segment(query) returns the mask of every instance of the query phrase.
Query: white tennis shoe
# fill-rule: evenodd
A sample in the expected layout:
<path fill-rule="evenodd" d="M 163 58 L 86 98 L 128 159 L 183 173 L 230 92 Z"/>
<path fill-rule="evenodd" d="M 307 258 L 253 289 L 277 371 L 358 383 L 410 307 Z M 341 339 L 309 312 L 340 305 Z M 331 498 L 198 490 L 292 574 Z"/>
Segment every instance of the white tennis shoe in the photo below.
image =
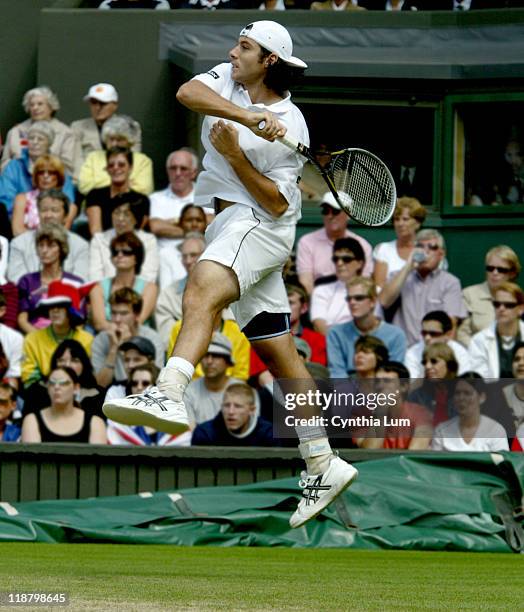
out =
<path fill-rule="evenodd" d="M 183 401 L 174 401 L 170 399 L 156 386 L 151 386 L 144 393 L 128 396 L 124 398 L 110 400 L 104 403 L 103 412 L 108 418 L 122 424 L 134 426 L 148 426 L 160 431 L 175 435 L 185 432 L 189 429 L 188 415 Z"/>
<path fill-rule="evenodd" d="M 335 455 L 331 460 L 328 468 L 323 474 L 311 475 L 304 471 L 298 485 L 303 488 L 302 497 L 299 503 L 297 509 L 291 517 L 289 523 L 292 528 L 298 528 L 321 513 L 324 509 L 356 480 L 358 476 L 358 470 L 348 463 Z"/>

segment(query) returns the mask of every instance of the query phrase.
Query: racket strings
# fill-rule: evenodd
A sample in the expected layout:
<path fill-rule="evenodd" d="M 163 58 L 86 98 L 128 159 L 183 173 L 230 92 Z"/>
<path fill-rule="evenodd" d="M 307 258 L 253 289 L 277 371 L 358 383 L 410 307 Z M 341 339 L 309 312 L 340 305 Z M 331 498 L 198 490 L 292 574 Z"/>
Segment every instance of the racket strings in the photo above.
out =
<path fill-rule="evenodd" d="M 384 219 L 389 218 L 395 205 L 396 195 L 393 183 L 390 174 L 381 161 L 366 152 L 357 150 L 346 150 L 332 160 L 331 171 L 336 189 L 341 196 L 342 204 L 345 199 L 351 203 L 347 212 L 356 220 L 367 225 L 378 225 L 384 223 Z"/>

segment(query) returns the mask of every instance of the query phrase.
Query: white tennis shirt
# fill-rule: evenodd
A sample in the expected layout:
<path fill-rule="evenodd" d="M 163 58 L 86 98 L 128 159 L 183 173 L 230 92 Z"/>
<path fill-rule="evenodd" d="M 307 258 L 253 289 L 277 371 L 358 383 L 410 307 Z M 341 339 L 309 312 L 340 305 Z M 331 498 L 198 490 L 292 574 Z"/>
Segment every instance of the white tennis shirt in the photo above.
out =
<path fill-rule="evenodd" d="M 281 143 L 267 141 L 257 136 L 248 128 L 236 122 L 230 122 L 239 130 L 239 144 L 251 164 L 263 175 L 273 181 L 288 203 L 288 209 L 278 220 L 287 223 L 296 223 L 300 217 L 301 197 L 297 182 L 302 172 L 304 160 Z M 219 118 L 211 116 L 205 116 L 202 127 L 202 142 L 206 151 L 203 161 L 203 170 L 198 177 L 195 190 L 195 203 L 207 206 L 215 197 L 249 206 L 265 217 L 274 220 L 272 216 L 259 205 L 249 193 L 225 158 L 215 150 L 209 139 L 209 133 L 212 126 Z M 279 121 L 286 127 L 289 135 L 303 144 L 309 145 L 309 135 L 305 120 L 299 109 L 293 104 L 289 92 L 286 98 L 271 105 L 253 104 L 247 91 L 231 78 L 231 63 L 221 63 L 208 72 L 193 77 L 239 107 L 255 111 L 268 110 L 278 117 Z"/>

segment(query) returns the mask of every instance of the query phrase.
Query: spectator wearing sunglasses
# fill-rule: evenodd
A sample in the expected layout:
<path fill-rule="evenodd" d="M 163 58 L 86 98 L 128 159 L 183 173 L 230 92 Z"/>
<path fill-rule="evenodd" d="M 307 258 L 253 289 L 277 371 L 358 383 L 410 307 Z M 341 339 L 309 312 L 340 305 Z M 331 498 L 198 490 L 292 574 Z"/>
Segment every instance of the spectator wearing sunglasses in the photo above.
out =
<path fill-rule="evenodd" d="M 107 173 L 110 178 L 110 185 L 93 189 L 87 193 L 85 200 L 86 214 L 88 219 L 89 231 L 93 238 L 96 234 L 110 229 L 112 221 L 112 212 L 116 207 L 125 202 L 131 203 L 135 208 L 145 209 L 140 218 L 136 219 L 138 228 L 146 225 L 150 204 L 149 199 L 144 195 L 134 190 L 131 185 L 131 176 L 133 172 L 134 153 L 126 147 L 114 146 L 105 152 Z"/>
<path fill-rule="evenodd" d="M 413 345 L 407 350 L 404 365 L 408 368 L 411 378 L 424 378 L 424 368 L 422 364 L 422 358 L 425 348 L 436 343 L 446 343 L 452 350 L 458 365 L 458 375 L 471 369 L 470 364 L 470 357 L 468 351 L 458 342 L 452 339 L 453 325 L 450 317 L 444 311 L 433 311 L 426 314 L 422 320 L 421 332 L 422 340 Z"/>
<path fill-rule="evenodd" d="M 332 282 L 315 287 L 312 294 L 310 316 L 314 329 L 321 334 L 326 335 L 330 327 L 336 324 L 350 321 L 352 317 L 346 302 L 347 290 L 346 285 L 351 279 L 361 275 L 365 264 L 365 256 L 362 247 L 358 241 L 352 238 L 341 238 L 334 242 L 332 261 L 335 266 L 336 279 Z"/>
<path fill-rule="evenodd" d="M 419 341 L 423 316 L 432 310 L 443 310 L 452 318 L 454 330 L 458 323 L 468 315 L 463 301 L 460 281 L 457 277 L 439 267 L 445 255 L 445 244 L 443 236 L 436 229 L 427 229 L 417 232 L 414 249 L 409 256 L 405 265 L 392 279 L 386 282 L 379 296 L 381 305 L 385 308 L 391 308 L 400 297 L 400 301 L 393 318 L 393 323 L 402 328 L 406 334 L 409 347 Z"/>
<path fill-rule="evenodd" d="M 510 282 L 505 282 L 497 286 L 493 293 L 493 306 L 495 310 L 495 320 L 485 329 L 474 335 L 469 346 L 472 370 L 476 371 L 485 379 L 512 378 L 513 374 L 512 364 L 515 348 L 524 338 L 524 324 L 521 320 L 524 310 L 524 292 L 517 284 Z"/>
<path fill-rule="evenodd" d="M 391 358 L 396 361 L 403 361 L 405 357 L 406 345 L 406 338 L 404 332 L 396 326 L 382 321 L 375 313 L 377 301 L 377 290 L 374 282 L 367 278 L 357 277 L 349 281 L 347 285 L 347 303 L 352 316 L 351 321 L 333 326 L 328 333 L 327 340 L 328 366 L 331 378 L 346 378 L 354 369 L 355 342 L 362 336 L 371 336 L 382 341 L 386 347 Z"/>
<path fill-rule="evenodd" d="M 457 340 L 468 347 L 474 334 L 484 329 L 495 320 L 495 310 L 493 306 L 493 291 L 503 282 L 515 282 L 521 270 L 521 263 L 515 251 L 507 245 L 498 245 L 488 251 L 485 258 L 485 282 L 464 288 L 463 297 L 468 311 L 468 315 L 461 324 L 457 332 Z"/>
<path fill-rule="evenodd" d="M 100 444 L 107 444 L 106 430 L 104 422 L 99 416 L 87 413 L 78 406 L 75 397 L 80 388 L 79 377 L 72 368 L 65 366 L 60 366 L 51 371 L 47 383 L 50 401 L 47 407 L 38 412 L 28 414 L 24 419 L 22 425 L 22 442 L 27 443 L 66 442 Z"/>
<path fill-rule="evenodd" d="M 146 200 L 136 201 L 131 199 L 124 198 L 115 204 L 111 214 L 112 228 L 106 231 L 95 234 L 90 243 L 89 266 L 89 276 L 91 281 L 99 281 L 104 278 L 113 276 L 117 273 L 112 259 L 110 245 L 113 238 L 132 231 L 140 240 L 144 247 L 144 258 L 140 273 L 141 277 L 148 282 L 156 282 L 159 271 L 159 259 L 157 243 L 155 236 L 139 228 L 144 224 L 148 210 L 148 204 Z"/>
<path fill-rule="evenodd" d="M 84 196 L 94 189 L 108 187 L 111 183 L 111 177 L 107 170 L 106 152 L 114 147 L 118 147 L 131 150 L 132 163 L 129 178 L 129 185 L 131 189 L 139 193 L 147 195 L 153 191 L 153 167 L 152 160 L 145 154 L 135 149 L 135 145 L 140 146 L 141 130 L 139 123 L 130 117 L 123 115 L 114 115 L 104 121 L 100 132 L 100 136 L 105 149 L 90 151 L 80 168 L 78 179 L 78 189 Z M 77 158 L 77 164 L 82 155 L 78 151 Z"/>
<path fill-rule="evenodd" d="M 156 284 L 143 279 L 140 274 L 145 254 L 143 243 L 134 232 L 126 232 L 114 237 L 111 241 L 110 245 L 111 261 L 116 271 L 114 276 L 104 278 L 94 287 L 90 295 L 92 309 L 93 325 L 97 331 L 110 328 L 111 310 L 109 299 L 113 293 L 124 287 L 130 288 L 143 297 L 143 303 L 139 318 L 139 324 L 145 324 L 153 313 L 158 293 L 158 288 Z"/>
<path fill-rule="evenodd" d="M 296 266 L 299 280 L 310 296 L 314 286 L 323 282 L 331 282 L 335 280 L 335 265 L 332 259 L 334 242 L 341 238 L 351 238 L 359 242 L 365 255 L 365 264 L 362 272 L 363 276 L 369 277 L 373 271 L 372 249 L 369 242 L 347 229 L 349 217 L 343 212 L 332 194 L 327 191 L 320 200 L 320 206 L 323 218 L 323 228 L 305 235 L 298 241 Z"/>

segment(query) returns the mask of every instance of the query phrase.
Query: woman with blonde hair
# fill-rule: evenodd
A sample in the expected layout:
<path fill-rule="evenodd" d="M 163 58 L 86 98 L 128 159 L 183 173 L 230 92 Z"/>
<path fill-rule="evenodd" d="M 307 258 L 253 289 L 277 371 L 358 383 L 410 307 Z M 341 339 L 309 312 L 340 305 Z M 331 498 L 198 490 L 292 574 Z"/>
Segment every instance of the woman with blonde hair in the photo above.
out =
<path fill-rule="evenodd" d="M 422 360 L 422 364 L 424 368 L 424 377 L 429 380 L 447 380 L 455 378 L 458 371 L 458 363 L 451 347 L 446 343 L 439 342 L 427 346 L 424 350 Z"/>
<path fill-rule="evenodd" d="M 16 125 L 8 131 L 0 164 L 0 170 L 3 170 L 10 159 L 19 159 L 27 145 L 28 130 L 35 121 L 49 121 L 55 134 L 54 140 L 51 146 L 50 153 L 60 158 L 69 173 L 73 174 L 73 162 L 75 141 L 73 132 L 67 125 L 55 118 L 55 114 L 60 108 L 60 104 L 55 93 L 48 86 L 41 86 L 29 90 L 24 94 L 22 105 L 29 116 L 26 120 Z"/>
<path fill-rule="evenodd" d="M 473 335 L 489 326 L 495 319 L 495 310 L 493 306 L 493 291 L 502 283 L 516 280 L 521 270 L 521 264 L 518 256 L 512 248 L 506 245 L 499 245 L 490 249 L 485 255 L 485 282 L 470 286 L 463 289 L 463 296 L 469 315 L 461 324 L 458 329 L 457 340 L 467 347 L 470 343 Z"/>
<path fill-rule="evenodd" d="M 12 232 L 15 237 L 28 230 L 38 229 L 40 225 L 38 206 L 38 196 L 41 191 L 52 189 L 63 189 L 66 184 L 66 178 L 64 166 L 58 157 L 47 154 L 39 157 L 34 163 L 32 175 L 32 181 L 33 189 L 24 193 L 19 193 L 14 200 L 12 219 Z M 70 229 L 79 208 L 70 200 L 68 215 L 65 221 L 65 228 Z M 70 178 L 67 176 L 69 185 L 67 196 L 73 191 Z"/>
<path fill-rule="evenodd" d="M 402 197 L 397 200 L 397 204 L 393 216 L 393 225 L 397 239 L 387 242 L 379 243 L 373 251 L 374 265 L 373 277 L 378 287 L 384 286 L 385 282 L 390 279 L 404 267 L 415 246 L 415 235 L 422 226 L 426 218 L 426 209 L 417 198 L 410 197 Z"/>
<path fill-rule="evenodd" d="M 469 348 L 471 360 L 471 370 L 478 372 L 484 379 L 513 378 L 512 364 L 515 348 L 524 338 L 524 322 L 520 319 L 524 313 L 524 292 L 518 284 L 510 282 L 503 282 L 492 291 L 493 299 L 492 303 L 495 313 L 495 320 L 484 329 L 473 336 Z"/>
<path fill-rule="evenodd" d="M 114 147 L 119 147 L 131 150 L 140 137 L 140 126 L 136 121 L 129 117 L 121 115 L 114 115 L 103 124 L 101 132 L 101 138 L 106 150 L 99 150 L 90 152 L 81 168 L 78 183 L 78 189 L 84 195 L 95 189 L 107 187 L 111 184 L 111 178 L 107 170 L 106 152 Z M 148 196 L 153 190 L 153 167 L 152 160 L 146 155 L 140 152 L 132 151 L 132 167 L 129 179 L 130 189 Z"/>

